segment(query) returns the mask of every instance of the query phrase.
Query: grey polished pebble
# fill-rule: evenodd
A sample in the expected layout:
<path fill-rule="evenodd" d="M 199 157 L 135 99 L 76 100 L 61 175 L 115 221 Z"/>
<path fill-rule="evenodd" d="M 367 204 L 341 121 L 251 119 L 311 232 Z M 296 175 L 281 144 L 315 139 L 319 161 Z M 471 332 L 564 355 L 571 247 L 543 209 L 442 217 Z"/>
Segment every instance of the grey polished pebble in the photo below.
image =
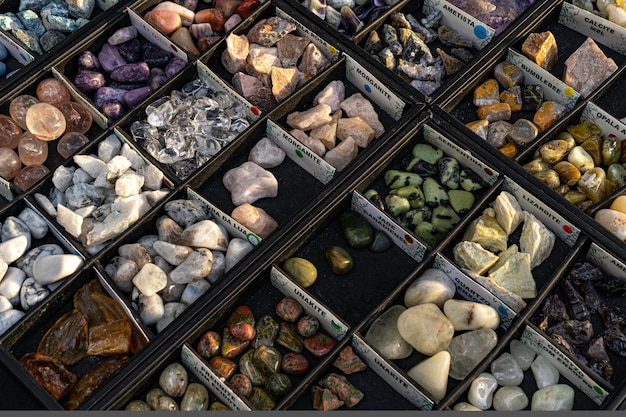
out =
<path fill-rule="evenodd" d="M 188 373 L 182 364 L 176 362 L 167 366 L 161 373 L 159 379 L 159 385 L 165 393 L 173 397 L 180 397 L 184 394 L 188 384 Z"/>
<path fill-rule="evenodd" d="M 487 410 L 492 406 L 493 396 L 498 387 L 498 383 L 495 377 L 488 373 L 482 373 L 472 381 L 468 394 L 468 401 L 476 407 L 482 410 Z"/>
<path fill-rule="evenodd" d="M 497 380 L 499 385 L 504 386 L 519 386 L 522 382 L 524 378 L 523 372 L 514 357 L 509 352 L 503 353 L 491 363 L 490 367 L 491 373 Z"/>
<path fill-rule="evenodd" d="M 529 403 L 529 399 L 523 390 L 517 386 L 503 386 L 496 391 L 493 397 L 493 408 L 497 411 L 519 411 L 525 409 Z"/>
<path fill-rule="evenodd" d="M 538 390 L 558 383 L 560 375 L 558 369 L 552 365 L 549 361 L 539 354 L 531 364 L 531 369 L 537 385 Z"/>
<path fill-rule="evenodd" d="M 197 383 L 189 383 L 181 401 L 180 406 L 181 411 L 198 411 L 207 410 L 209 405 L 209 395 L 208 391 L 204 385 Z"/>

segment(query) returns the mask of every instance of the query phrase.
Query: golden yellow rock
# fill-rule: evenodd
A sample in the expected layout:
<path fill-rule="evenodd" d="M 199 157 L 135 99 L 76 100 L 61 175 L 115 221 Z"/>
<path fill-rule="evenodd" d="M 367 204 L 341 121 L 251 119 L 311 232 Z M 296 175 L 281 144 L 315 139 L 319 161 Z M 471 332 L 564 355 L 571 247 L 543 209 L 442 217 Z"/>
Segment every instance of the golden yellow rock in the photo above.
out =
<path fill-rule="evenodd" d="M 505 103 L 497 103 L 493 104 L 485 105 L 479 107 L 477 111 L 478 117 L 481 119 L 487 120 L 491 122 L 502 120 L 510 120 L 511 116 L 511 108 L 509 104 Z"/>
<path fill-rule="evenodd" d="M 549 128 L 557 121 L 567 112 L 567 108 L 559 103 L 552 101 L 544 101 L 540 108 L 535 112 L 533 119 L 533 123 L 543 132 Z"/>
<path fill-rule="evenodd" d="M 522 44 L 522 53 L 538 65 L 548 71 L 551 70 L 558 59 L 558 49 L 554 35 L 549 31 L 539 33 L 531 33 Z"/>
<path fill-rule="evenodd" d="M 494 104 L 499 103 L 500 99 L 499 89 L 499 85 L 496 79 L 492 78 L 484 82 L 480 85 L 474 90 L 473 99 L 473 104 L 478 107 L 490 104 Z"/>
<path fill-rule="evenodd" d="M 626 214 L 626 195 L 622 195 L 622 196 L 617 197 L 611 204 L 609 208 Z"/>
<path fill-rule="evenodd" d="M 471 122 L 467 123 L 465 126 L 471 130 L 473 132 L 482 138 L 486 140 L 487 139 L 487 135 L 489 122 L 488 120 L 481 119 Z"/>
<path fill-rule="evenodd" d="M 522 111 L 522 102 L 521 89 L 519 86 L 515 86 L 500 93 L 500 101 L 509 105 L 512 112 Z"/>
<path fill-rule="evenodd" d="M 518 151 L 518 150 L 517 146 L 513 143 L 509 142 L 506 144 L 501 148 L 498 150 L 506 156 L 510 158 L 512 158 L 517 155 Z"/>

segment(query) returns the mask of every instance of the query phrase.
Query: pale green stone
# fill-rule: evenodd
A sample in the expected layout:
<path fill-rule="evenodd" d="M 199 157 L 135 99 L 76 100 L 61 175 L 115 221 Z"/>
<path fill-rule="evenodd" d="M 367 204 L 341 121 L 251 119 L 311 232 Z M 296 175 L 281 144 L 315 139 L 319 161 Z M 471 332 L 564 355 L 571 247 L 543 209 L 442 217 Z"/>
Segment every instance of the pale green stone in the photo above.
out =
<path fill-rule="evenodd" d="M 455 404 L 453 408 L 454 411 L 482 411 L 481 409 L 469 403 L 465 402 L 460 402 L 456 404 Z"/>
<path fill-rule="evenodd" d="M 572 410 L 574 402 L 574 397 L 575 393 L 573 388 L 565 384 L 556 384 L 538 390 L 533 394 L 531 402 L 531 411 L 553 411 Z"/>
<path fill-rule="evenodd" d="M 468 402 L 482 410 L 487 410 L 492 406 L 493 396 L 498 387 L 498 383 L 495 377 L 487 372 L 482 373 L 472 381 L 468 394 Z"/>
<path fill-rule="evenodd" d="M 517 363 L 514 357 L 509 353 L 505 352 L 492 362 L 490 366 L 491 373 L 497 380 L 499 385 L 504 386 L 517 386 L 521 384 L 524 378 L 523 372 Z"/>
<path fill-rule="evenodd" d="M 446 351 L 441 351 L 431 357 L 424 360 L 416 365 L 407 372 L 407 375 L 412 378 L 432 395 L 437 401 L 441 401 L 445 396 L 447 392 L 448 376 L 450 361 L 450 354 Z"/>
<path fill-rule="evenodd" d="M 537 353 L 529 346 L 523 342 L 517 339 L 513 339 L 510 343 L 509 349 L 511 353 L 515 358 L 522 371 L 525 371 L 529 369 Z"/>
<path fill-rule="evenodd" d="M 402 338 L 397 328 L 397 320 L 401 313 L 405 311 L 405 307 L 401 305 L 395 305 L 390 308 L 373 322 L 365 336 L 366 341 L 388 359 L 404 359 L 411 355 L 413 351 L 413 347 Z"/>
<path fill-rule="evenodd" d="M 433 268 L 427 268 L 417 279 L 416 278 L 406 290 L 404 297 L 404 303 L 407 307 L 411 307 L 415 305 L 426 303 L 432 303 L 442 307 L 446 301 L 452 298 L 456 292 L 456 287 L 452 279 L 441 270 Z"/>
<path fill-rule="evenodd" d="M 527 396 L 521 388 L 517 386 L 503 386 L 496 391 L 493 397 L 493 408 L 498 411 L 520 411 L 527 407 L 529 400 Z"/>
<path fill-rule="evenodd" d="M 541 389 L 558 383 L 560 374 L 557 368 L 552 365 L 549 361 L 539 354 L 532 363 L 531 368 L 533 375 L 537 384 L 537 388 Z"/>
<path fill-rule="evenodd" d="M 479 329 L 460 334 L 452 339 L 447 349 L 451 356 L 450 377 L 457 380 L 464 380 L 469 374 L 485 357 L 497 344 L 498 338 L 494 330 L 490 329 Z"/>

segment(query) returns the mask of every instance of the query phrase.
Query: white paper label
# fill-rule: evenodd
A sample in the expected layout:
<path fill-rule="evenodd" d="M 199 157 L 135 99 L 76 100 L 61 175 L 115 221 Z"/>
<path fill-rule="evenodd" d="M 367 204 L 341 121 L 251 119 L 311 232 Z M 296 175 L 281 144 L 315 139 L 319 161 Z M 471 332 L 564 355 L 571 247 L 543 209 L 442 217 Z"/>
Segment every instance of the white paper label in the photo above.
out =
<path fill-rule="evenodd" d="M 320 157 L 284 130 L 273 121 L 268 119 L 266 123 L 266 133 L 267 137 L 274 141 L 278 146 L 282 148 L 290 159 L 323 184 L 326 184 L 332 180 L 336 172 L 335 168 Z"/>
<path fill-rule="evenodd" d="M 495 30 L 485 24 L 462 10 L 444 0 L 424 0 L 423 13 L 426 15 L 436 10 L 440 10 L 443 14 L 441 23 L 453 29 L 472 42 L 474 47 L 480 50 L 484 48 L 491 41 L 495 34 Z"/>
<path fill-rule="evenodd" d="M 571 360 L 559 350 L 548 340 L 529 326 L 526 326 L 520 340 L 529 346 L 548 361 L 559 370 L 560 374 L 591 398 L 596 404 L 601 405 L 609 393 L 600 387 Z"/>
<path fill-rule="evenodd" d="M 94 104 L 94 103 L 78 92 L 72 82 L 71 82 L 59 71 L 53 67 L 51 71 L 54 77 L 59 80 L 67 87 L 70 92 L 70 94 L 75 101 L 85 106 L 92 116 L 93 120 L 100 128 L 105 129 L 108 127 L 108 120 L 107 116 L 102 113 Z"/>
<path fill-rule="evenodd" d="M 604 138 L 611 137 L 622 137 L 626 136 L 626 125 L 602 109 L 592 102 L 588 102 L 581 115 L 581 119 L 590 121 L 597 125 L 602 130 Z"/>
<path fill-rule="evenodd" d="M 6 180 L 4 178 L 0 178 L 0 195 L 9 201 L 12 201 L 14 197 L 10 187 L 10 183 Z"/>
<path fill-rule="evenodd" d="M 434 403 L 423 393 L 412 384 L 407 377 L 399 373 L 383 358 L 370 348 L 364 340 L 355 335 L 352 340 L 352 346 L 357 354 L 367 363 L 369 367 L 389 385 L 397 391 L 401 395 L 421 410 L 431 411 Z"/>
<path fill-rule="evenodd" d="M 419 241 L 418 239 L 403 228 L 393 219 L 373 205 L 368 199 L 357 191 L 353 191 L 351 203 L 352 210 L 363 215 L 368 222 L 376 229 L 385 232 L 395 245 L 400 248 L 412 258 L 418 262 L 422 260 L 426 251 L 426 246 Z"/>
<path fill-rule="evenodd" d="M 349 329 L 348 325 L 344 323 L 325 306 L 274 266 L 271 267 L 270 279 L 273 286 L 280 290 L 286 296 L 291 296 L 298 300 L 308 314 L 317 318 L 324 329 L 335 339 L 339 341 L 344 338 Z"/>
<path fill-rule="evenodd" d="M 137 30 L 140 34 L 150 42 L 164 50 L 170 52 L 177 57 L 182 59 L 186 62 L 188 62 L 188 58 L 186 52 L 177 46 L 161 33 L 132 10 L 128 7 L 126 10 L 129 16 L 131 23 Z"/>
<path fill-rule="evenodd" d="M 515 196 L 522 209 L 532 214 L 569 246 L 573 246 L 580 235 L 580 230 L 556 213 L 549 207 L 545 206 L 542 201 L 521 187 L 509 178 L 505 177 L 503 188 Z"/>
<path fill-rule="evenodd" d="M 587 254 L 587 258 L 594 264 L 602 269 L 608 275 L 622 280 L 626 280 L 626 265 L 608 252 L 594 243 L 592 243 Z"/>
<path fill-rule="evenodd" d="M 35 58 L 20 45 L 14 41 L 7 35 L 2 31 L 0 31 L 0 42 L 6 47 L 9 54 L 21 64 L 26 65 L 34 61 Z"/>
<path fill-rule="evenodd" d="M 364 94 L 366 98 L 374 102 L 388 114 L 396 120 L 400 119 L 406 104 L 393 93 L 381 82 L 373 76 L 370 72 L 366 70 L 351 57 L 345 54 L 346 60 L 346 79 L 358 88 Z"/>
<path fill-rule="evenodd" d="M 580 96 L 580 94 L 558 78 L 536 64 L 520 53 L 514 50 L 509 48 L 507 61 L 517 66 L 525 72 L 525 77 L 524 84 L 529 85 L 538 85 L 542 86 L 545 101 L 555 101 L 565 106 L 568 110 L 572 110 Z"/>
<path fill-rule="evenodd" d="M 196 356 L 195 352 L 185 344 L 181 349 L 181 359 L 184 365 L 199 379 L 207 386 L 211 388 L 214 394 L 218 396 L 222 402 L 229 406 L 232 410 L 241 411 L 251 411 L 250 407 L 246 405 L 218 375 L 214 373 L 204 361 Z"/>
<path fill-rule="evenodd" d="M 242 105 L 246 112 L 247 119 L 252 122 L 260 118 L 261 110 L 242 97 L 218 76 L 211 71 L 206 65 L 199 61 L 195 62 L 198 75 L 202 80 L 216 89 L 227 92 L 235 101 Z"/>
<path fill-rule="evenodd" d="M 506 330 L 510 325 L 516 316 L 516 313 L 503 302 L 488 290 L 466 275 L 448 260 L 441 255 L 437 254 L 433 263 L 433 268 L 439 269 L 452 279 L 454 280 L 456 286 L 457 292 L 463 296 L 466 300 L 490 306 L 497 310 L 500 317 L 500 327 Z"/>
<path fill-rule="evenodd" d="M 499 177 L 499 173 L 480 160 L 473 156 L 471 152 L 458 146 L 445 137 L 428 125 L 425 125 L 423 129 L 424 140 L 434 146 L 442 150 L 445 154 L 453 157 L 476 173 L 478 175 L 486 182 L 491 185 L 495 183 Z"/>
<path fill-rule="evenodd" d="M 295 19 L 285 12 L 277 7 L 275 11 L 276 16 L 295 24 L 297 28 L 295 32 L 298 36 L 303 36 L 311 40 L 320 51 L 332 62 L 336 62 L 340 55 L 340 51 L 335 47 L 327 42 L 316 33 L 310 30 L 299 21 Z"/>
<path fill-rule="evenodd" d="M 563 2 L 558 21 L 559 23 L 593 39 L 598 42 L 622 54 L 626 55 L 626 30 L 619 25 L 585 10 L 579 8 L 568 2 Z"/>

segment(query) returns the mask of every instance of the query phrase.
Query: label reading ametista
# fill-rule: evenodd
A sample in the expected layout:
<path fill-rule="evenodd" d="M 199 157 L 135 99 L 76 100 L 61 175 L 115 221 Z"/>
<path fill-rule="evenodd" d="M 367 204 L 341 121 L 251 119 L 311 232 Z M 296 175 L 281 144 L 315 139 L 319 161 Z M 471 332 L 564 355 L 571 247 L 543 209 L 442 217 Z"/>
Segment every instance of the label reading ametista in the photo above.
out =
<path fill-rule="evenodd" d="M 132 10 L 127 8 L 126 10 L 128 14 L 132 24 L 144 38 L 155 45 L 166 51 L 170 52 L 177 57 L 182 59 L 186 62 L 188 62 L 187 53 L 177 46 L 161 33 Z"/>
<path fill-rule="evenodd" d="M 387 113 L 396 120 L 400 119 L 406 104 L 393 93 L 382 83 L 366 70 L 351 57 L 345 54 L 346 62 L 346 79 L 364 93 L 365 97 L 373 101 Z"/>
<path fill-rule="evenodd" d="M 312 31 L 308 28 L 281 9 L 276 8 L 275 12 L 276 16 L 293 23 L 297 27 L 296 33 L 309 39 L 314 43 L 316 47 L 322 51 L 327 58 L 332 62 L 336 62 L 340 56 L 340 52 L 333 46 L 327 42 L 316 33 Z"/>
<path fill-rule="evenodd" d="M 558 369 L 561 374 L 593 400 L 596 404 L 601 405 L 609 393 L 599 386 L 572 361 L 559 350 L 548 340 L 529 326 L 526 326 L 520 340 L 532 348 L 539 354 L 540 354 L 554 366 Z"/>
<path fill-rule="evenodd" d="M 587 257 L 592 263 L 601 268 L 604 272 L 610 276 L 626 281 L 626 265 L 608 252 L 594 243 L 592 243 L 587 253 Z"/>
<path fill-rule="evenodd" d="M 385 232 L 395 245 L 400 248 L 412 258 L 418 262 L 422 260 L 426 251 L 426 247 L 416 238 L 411 235 L 391 218 L 372 204 L 369 200 L 357 191 L 353 191 L 351 203 L 352 210 L 359 213 L 365 217 L 368 222 L 376 229 Z"/>
<path fill-rule="evenodd" d="M 4 45 L 11 56 L 18 61 L 21 65 L 27 65 L 32 62 L 36 59 L 20 45 L 15 42 L 4 33 L 5 32 L 0 31 L 0 43 Z"/>
<path fill-rule="evenodd" d="M 255 121 L 261 116 L 261 110 L 242 97 L 218 76 L 211 71 L 206 65 L 199 61 L 196 61 L 195 64 L 198 75 L 204 82 L 219 90 L 227 92 L 231 97 L 235 101 L 242 105 L 246 112 L 247 117 L 249 121 Z"/>
<path fill-rule="evenodd" d="M 436 131 L 432 127 L 425 125 L 423 129 L 424 140 L 434 146 L 442 150 L 447 155 L 449 155 L 463 163 L 461 164 L 467 166 L 489 184 L 492 185 L 496 182 L 499 176 L 499 173 L 472 155 L 471 152 L 456 145 L 447 138 Z"/>
<path fill-rule="evenodd" d="M 541 85 L 543 89 L 545 101 L 555 101 L 565 106 L 568 110 L 572 110 L 580 96 L 580 94 L 561 80 L 536 64 L 523 55 L 509 47 L 507 61 L 517 66 L 525 72 L 525 78 L 524 83 L 527 85 Z"/>
<path fill-rule="evenodd" d="M 83 96 L 79 93 L 77 91 L 72 83 L 60 73 L 57 69 L 53 67 L 51 71 L 54 77 L 62 82 L 68 89 L 73 100 L 85 106 L 92 116 L 93 120 L 97 125 L 103 129 L 106 129 L 108 126 L 108 120 L 107 116 L 102 113 L 92 102 Z"/>
<path fill-rule="evenodd" d="M 267 137 L 274 141 L 278 146 L 282 148 L 290 159 L 323 184 L 326 184 L 332 180 L 336 172 L 335 168 L 296 139 L 271 120 L 267 119 L 266 132 Z"/>
<path fill-rule="evenodd" d="M 521 187 L 508 177 L 505 177 L 503 188 L 516 197 L 522 209 L 532 214 L 570 247 L 574 245 L 580 234 L 580 230 L 557 214 L 551 208 L 546 206 L 542 201 Z"/>
<path fill-rule="evenodd" d="M 357 354 L 389 385 L 400 394 L 418 408 L 422 410 L 428 411 L 432 410 L 434 403 L 424 394 L 417 389 L 413 384 L 409 382 L 408 378 L 400 374 L 387 363 L 387 361 L 370 348 L 365 341 L 355 335 L 352 340 L 352 346 Z"/>
<path fill-rule="evenodd" d="M 588 102 L 583 111 L 580 118 L 586 120 L 590 121 L 597 125 L 602 130 L 604 139 L 605 138 L 613 136 L 622 139 L 626 138 L 626 126 L 619 120 L 612 116 L 592 102 Z"/>
<path fill-rule="evenodd" d="M 474 47 L 478 49 L 482 49 L 491 41 L 495 34 L 495 30 L 462 10 L 444 0 L 424 0 L 423 13 L 427 15 L 437 10 L 441 11 L 443 15 L 441 19 L 441 23 L 453 29 L 458 32 L 464 37 L 472 42 Z"/>
<path fill-rule="evenodd" d="M 506 330 L 516 316 L 516 313 L 488 290 L 466 275 L 453 264 L 439 254 L 437 254 L 433 263 L 433 268 L 439 269 L 449 277 L 454 280 L 456 286 L 457 292 L 461 294 L 466 300 L 482 304 L 488 305 L 496 309 L 500 317 L 500 327 Z"/>
<path fill-rule="evenodd" d="M 319 320 L 323 328 L 335 339 L 339 341 L 344 338 L 349 329 L 348 325 L 344 323 L 326 307 L 294 282 L 274 266 L 271 267 L 270 278 L 272 285 L 278 289 L 286 296 L 291 296 L 298 300 L 306 312 Z"/>
<path fill-rule="evenodd" d="M 593 39 L 598 42 L 622 54 L 626 55 L 626 29 L 617 24 L 571 4 L 567 2 L 563 2 L 558 21 L 559 23 Z"/>
<path fill-rule="evenodd" d="M 183 345 L 181 351 L 181 359 L 184 365 L 189 368 L 194 375 L 203 382 L 227 405 L 233 410 L 238 411 L 252 411 L 222 380 L 200 359 L 196 355 L 187 345 Z"/>

